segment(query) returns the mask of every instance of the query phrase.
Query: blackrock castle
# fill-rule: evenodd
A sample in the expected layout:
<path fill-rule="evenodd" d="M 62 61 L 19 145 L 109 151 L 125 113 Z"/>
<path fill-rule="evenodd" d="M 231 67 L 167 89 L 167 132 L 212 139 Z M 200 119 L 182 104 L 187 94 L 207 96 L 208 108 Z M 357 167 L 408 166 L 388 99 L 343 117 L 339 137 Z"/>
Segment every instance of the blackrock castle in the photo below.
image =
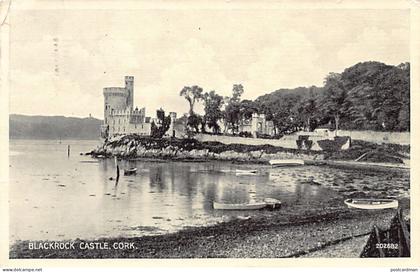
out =
<path fill-rule="evenodd" d="M 136 134 L 146 136 L 150 136 L 151 132 L 152 122 L 159 126 L 159 122 L 156 118 L 146 117 L 146 110 L 144 107 L 139 109 L 137 107 L 133 109 L 134 85 L 134 76 L 125 76 L 125 87 L 106 87 L 103 89 L 104 101 L 104 122 L 101 128 L 101 135 L 103 138 L 107 138 L 119 135 Z M 171 121 L 171 126 L 168 131 L 173 131 L 173 124 L 176 118 L 176 113 L 172 112 L 170 113 Z"/>

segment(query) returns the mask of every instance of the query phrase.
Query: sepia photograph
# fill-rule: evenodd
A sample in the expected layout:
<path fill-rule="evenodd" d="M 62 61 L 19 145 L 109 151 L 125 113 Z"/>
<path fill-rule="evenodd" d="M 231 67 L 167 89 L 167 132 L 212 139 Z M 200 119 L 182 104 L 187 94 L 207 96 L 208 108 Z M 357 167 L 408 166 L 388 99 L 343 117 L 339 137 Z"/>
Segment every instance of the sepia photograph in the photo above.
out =
<path fill-rule="evenodd" d="M 149 2 L 117 1 L 67 1 L 1 1 L 2 27 L 2 63 L 8 66 L 1 86 L 7 86 L 8 124 L 6 165 L 7 214 L 3 215 L 8 233 L 8 259 L 163 259 L 392 258 L 412 258 L 411 228 L 412 187 L 410 175 L 412 111 L 410 98 L 412 66 L 412 11 L 409 6 L 345 8 L 339 5 L 305 7 L 284 5 L 268 1 L 266 6 L 250 1 L 233 1 L 196 4 L 187 1 Z"/>

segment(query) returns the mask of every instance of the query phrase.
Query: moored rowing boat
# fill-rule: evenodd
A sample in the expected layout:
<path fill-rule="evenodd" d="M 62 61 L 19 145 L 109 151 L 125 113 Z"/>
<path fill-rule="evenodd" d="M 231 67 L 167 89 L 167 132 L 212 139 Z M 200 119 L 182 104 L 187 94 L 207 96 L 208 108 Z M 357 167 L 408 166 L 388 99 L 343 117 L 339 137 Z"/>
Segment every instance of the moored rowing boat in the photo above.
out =
<path fill-rule="evenodd" d="M 235 204 L 221 203 L 217 202 L 213 202 L 213 208 L 219 210 L 256 210 L 261 209 L 266 207 L 268 205 L 264 202 L 246 203 Z"/>
<path fill-rule="evenodd" d="M 300 159 L 274 159 L 269 161 L 270 165 L 278 167 L 283 166 L 297 166 L 304 165 L 304 161 Z"/>
<path fill-rule="evenodd" d="M 398 200 L 394 199 L 346 199 L 344 202 L 348 207 L 362 209 L 383 209 L 394 208 L 398 208 Z"/>
<path fill-rule="evenodd" d="M 131 175 L 136 174 L 137 168 L 131 168 L 129 169 L 125 169 L 124 171 L 124 175 Z"/>
<path fill-rule="evenodd" d="M 279 200 L 272 198 L 265 198 L 264 200 L 255 202 L 243 203 L 227 203 L 213 202 L 213 208 L 219 210 L 255 210 L 262 209 L 267 207 L 274 208 L 278 207 L 282 204 Z"/>
<path fill-rule="evenodd" d="M 256 170 L 243 170 L 238 169 L 236 170 L 236 174 L 237 176 L 250 175 L 258 175 L 258 171 Z"/>

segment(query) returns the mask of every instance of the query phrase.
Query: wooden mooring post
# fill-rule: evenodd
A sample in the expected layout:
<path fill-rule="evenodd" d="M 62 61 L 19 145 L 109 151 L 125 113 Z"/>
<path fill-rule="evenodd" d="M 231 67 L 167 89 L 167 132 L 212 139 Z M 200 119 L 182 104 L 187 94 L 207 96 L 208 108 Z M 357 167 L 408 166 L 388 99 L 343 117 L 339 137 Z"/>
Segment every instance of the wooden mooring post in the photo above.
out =
<path fill-rule="evenodd" d="M 118 182 L 120 174 L 119 166 L 117 164 L 117 169 L 116 167 L 117 171 L 116 180 Z"/>

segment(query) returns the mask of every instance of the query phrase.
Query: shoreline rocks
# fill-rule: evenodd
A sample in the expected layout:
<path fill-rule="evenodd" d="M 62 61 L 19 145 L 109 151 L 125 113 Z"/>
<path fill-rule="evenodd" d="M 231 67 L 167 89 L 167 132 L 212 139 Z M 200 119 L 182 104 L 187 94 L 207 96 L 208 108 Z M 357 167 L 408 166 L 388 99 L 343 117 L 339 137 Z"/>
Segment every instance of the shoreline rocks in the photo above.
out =
<path fill-rule="evenodd" d="M 371 143 L 358 141 L 356 145 L 349 149 L 341 151 L 324 151 L 302 150 L 266 145 L 225 144 L 218 142 L 201 142 L 195 139 L 187 139 L 167 138 L 159 139 L 143 137 L 136 135 L 125 135 L 114 139 L 106 140 L 103 145 L 92 151 L 85 154 L 94 157 L 110 157 L 115 156 L 119 158 L 130 159 L 142 158 L 151 159 L 184 160 L 194 161 L 213 160 L 253 163 L 266 163 L 273 159 L 301 159 L 311 161 L 321 162 L 326 160 L 341 161 L 347 161 L 351 162 L 367 152 L 370 154 L 377 154 L 380 150 L 381 156 L 364 156 L 367 158 L 373 157 L 362 162 L 391 163 L 402 163 L 400 157 L 407 161 L 410 157 L 400 152 L 409 150 L 409 147 L 402 146 L 398 147 L 394 145 L 388 146 L 384 145 L 378 146 Z M 395 157 L 390 161 L 388 157 Z M 390 154 L 386 157 L 384 154 Z"/>
<path fill-rule="evenodd" d="M 289 151 L 281 151 L 273 153 L 268 153 L 262 146 L 260 150 L 244 151 L 242 152 L 229 149 L 221 152 L 212 151 L 208 148 L 185 148 L 172 145 L 168 145 L 160 148 L 153 144 L 146 145 L 133 141 L 129 141 L 129 142 L 116 145 L 109 142 L 89 153 L 93 156 L 101 155 L 106 157 L 117 156 L 117 157 L 130 159 L 137 158 L 150 158 L 173 159 L 180 160 L 184 159 L 191 160 L 197 159 L 198 160 L 223 160 L 247 162 L 258 163 L 268 163 L 269 160 L 274 159 L 305 159 L 307 160 L 322 159 L 324 155 L 315 153 L 313 154 L 307 154 Z"/>

